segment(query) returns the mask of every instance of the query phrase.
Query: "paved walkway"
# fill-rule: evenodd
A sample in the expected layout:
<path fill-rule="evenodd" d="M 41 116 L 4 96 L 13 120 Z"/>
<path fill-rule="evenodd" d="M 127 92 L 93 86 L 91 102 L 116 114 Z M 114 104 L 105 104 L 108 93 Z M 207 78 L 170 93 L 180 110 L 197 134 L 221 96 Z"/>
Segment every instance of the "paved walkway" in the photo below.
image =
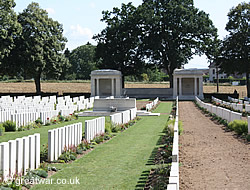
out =
<path fill-rule="evenodd" d="M 222 189 L 233 190 L 250 190 L 250 145 L 243 142 L 239 139 L 236 138 L 232 132 L 225 132 L 222 127 L 212 122 L 209 118 L 205 116 L 195 107 L 194 103 L 185 101 L 179 104 L 180 119 L 183 123 L 184 132 L 180 139 L 180 161 L 181 165 L 180 170 L 180 189 L 185 190 L 190 190 L 194 189 L 201 190 L 205 189 L 212 190 Z"/>

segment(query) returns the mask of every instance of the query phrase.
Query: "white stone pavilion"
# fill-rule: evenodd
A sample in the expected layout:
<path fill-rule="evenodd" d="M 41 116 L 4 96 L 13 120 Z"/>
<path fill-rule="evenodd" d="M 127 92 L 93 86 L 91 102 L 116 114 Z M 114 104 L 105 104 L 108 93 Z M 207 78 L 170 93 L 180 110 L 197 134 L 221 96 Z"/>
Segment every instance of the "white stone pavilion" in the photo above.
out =
<path fill-rule="evenodd" d="M 173 98 L 176 98 L 176 96 L 179 96 L 179 99 L 188 100 L 193 100 L 197 95 L 200 99 L 204 99 L 203 92 L 203 70 L 197 69 L 175 69 L 173 75 Z"/>
<path fill-rule="evenodd" d="M 91 72 L 91 96 L 96 96 L 105 97 L 112 96 L 117 97 L 121 97 L 122 93 L 122 75 L 120 71 L 108 69 L 103 69 L 101 70 L 95 70 Z"/>

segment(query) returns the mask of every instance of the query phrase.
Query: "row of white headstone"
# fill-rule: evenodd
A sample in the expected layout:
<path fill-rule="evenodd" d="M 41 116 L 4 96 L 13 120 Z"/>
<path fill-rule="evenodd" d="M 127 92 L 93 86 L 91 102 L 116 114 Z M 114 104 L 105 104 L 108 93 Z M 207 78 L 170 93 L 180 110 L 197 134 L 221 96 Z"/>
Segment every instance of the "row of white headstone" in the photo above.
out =
<path fill-rule="evenodd" d="M 105 133 L 105 117 L 101 117 L 94 119 L 90 120 L 86 120 L 85 123 L 85 139 L 89 142 L 95 138 L 95 137 L 104 133 Z"/>
<path fill-rule="evenodd" d="M 82 123 L 80 122 L 78 123 L 77 123 L 58 128 L 51 130 L 48 131 L 48 161 L 52 161 L 57 160 L 60 155 L 64 152 L 74 147 L 76 147 L 81 143 L 82 137 Z"/>
<path fill-rule="evenodd" d="M 94 100 L 95 98 L 93 97 L 85 99 L 85 97 L 83 96 L 72 98 L 69 96 L 60 97 L 56 98 L 56 96 L 44 97 L 37 96 L 31 97 L 20 96 L 12 98 L 9 96 L 2 96 L 0 99 L 0 122 L 4 122 L 8 120 L 12 120 L 12 121 L 16 122 L 17 127 L 24 126 L 28 125 L 36 120 L 40 117 L 44 124 L 51 119 L 55 117 L 61 112 L 61 115 L 65 116 L 69 116 L 69 115 L 74 113 L 74 111 L 79 111 L 83 109 L 88 109 L 93 107 Z M 54 108 L 56 104 L 56 109 Z"/>
<path fill-rule="evenodd" d="M 151 110 L 154 106 L 156 106 L 159 100 L 158 96 L 154 101 L 148 104 L 146 104 L 146 109 L 147 111 Z"/>
<path fill-rule="evenodd" d="M 220 100 L 220 99 L 213 97 L 212 96 L 212 100 L 221 105 L 227 106 L 235 110 L 237 110 L 241 112 L 243 112 L 243 108 L 244 104 L 243 104 L 241 99 L 241 102 L 236 103 L 232 103 Z M 245 110 L 246 112 L 250 112 L 250 104 L 245 104 Z"/>
<path fill-rule="evenodd" d="M 179 137 L 178 120 L 179 122 L 178 115 L 178 96 L 176 99 L 176 114 L 174 126 L 174 134 L 173 143 L 172 156 L 172 160 L 170 172 L 169 183 L 167 187 L 167 190 L 178 190 L 179 188 Z"/>
<path fill-rule="evenodd" d="M 223 119 L 227 120 L 229 122 L 236 120 L 241 120 L 242 118 L 242 114 L 240 113 L 235 112 L 221 107 L 220 106 L 216 106 L 206 103 L 205 103 L 202 101 L 197 97 L 196 96 L 196 100 L 199 105 L 204 108 L 211 113 L 212 113 L 222 118 Z"/>
<path fill-rule="evenodd" d="M 228 95 L 228 100 L 234 102 L 234 103 L 238 103 L 246 105 L 250 104 L 250 100 L 249 98 L 247 102 L 247 100 L 242 100 L 233 98 L 229 96 Z"/>
<path fill-rule="evenodd" d="M 7 181 L 12 180 L 14 176 L 19 175 L 17 176 L 25 175 L 27 171 L 27 169 L 32 169 L 30 170 L 36 169 L 39 167 L 40 163 L 40 135 L 38 132 L 37 134 L 31 135 L 6 142 L 4 142 L 0 143 L 0 182 L 2 177 L 2 181 Z"/>
<path fill-rule="evenodd" d="M 133 120 L 136 116 L 137 109 L 135 108 L 121 112 L 110 115 L 110 117 L 111 123 L 116 124 L 118 125 L 127 123 L 131 120 Z"/>

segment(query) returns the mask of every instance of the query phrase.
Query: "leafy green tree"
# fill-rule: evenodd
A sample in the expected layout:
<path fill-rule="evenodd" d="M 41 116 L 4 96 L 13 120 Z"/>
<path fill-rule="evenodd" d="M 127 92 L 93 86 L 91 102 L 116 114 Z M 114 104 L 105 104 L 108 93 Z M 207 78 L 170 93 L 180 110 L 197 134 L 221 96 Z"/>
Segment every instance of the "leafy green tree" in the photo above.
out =
<path fill-rule="evenodd" d="M 73 50 L 72 51 L 69 56 L 69 60 L 71 65 L 72 65 L 69 72 L 71 76 L 74 75 L 75 77 L 75 79 L 81 79 L 85 80 L 90 79 L 91 70 L 92 71 L 96 69 L 95 52 L 96 46 L 92 45 L 89 43 L 85 44 L 87 45 L 83 45 Z"/>
<path fill-rule="evenodd" d="M 161 67 L 166 69 L 170 79 L 170 85 L 172 88 L 173 80 L 173 73 L 174 69 L 179 68 L 190 60 L 193 55 L 197 55 L 205 54 L 210 59 L 214 59 L 217 39 L 217 31 L 209 17 L 206 13 L 195 8 L 192 0 L 144 0 L 142 4 L 136 8 L 130 3 L 126 5 L 122 5 L 121 9 L 114 8 L 112 12 L 105 11 L 102 21 L 106 22 L 107 26 L 96 38 L 98 42 L 97 49 L 97 55 L 103 59 L 103 65 L 106 67 L 115 68 L 121 70 L 124 75 L 131 75 L 131 73 L 140 74 L 141 68 L 145 65 L 156 64 Z"/>
<path fill-rule="evenodd" d="M 139 43 L 138 37 L 140 37 L 142 33 L 142 29 L 138 23 L 141 16 L 137 15 L 138 12 L 131 2 L 127 4 L 122 4 L 121 10 L 117 7 L 113 8 L 113 11 L 103 11 L 103 16 L 102 21 L 106 23 L 107 27 L 99 34 L 93 37 L 98 43 L 96 51 L 96 57 L 102 61 L 98 63 L 98 68 L 103 69 L 113 69 L 120 70 L 123 75 L 123 87 L 124 85 L 124 77 L 130 75 L 135 75 L 139 76 L 142 74 L 141 70 L 144 63 L 143 59 L 143 55 L 140 51 L 139 47 Z"/>
<path fill-rule="evenodd" d="M 21 26 L 18 22 L 16 13 L 14 11 L 15 4 L 14 0 L 0 0 L 0 64 L 4 57 L 8 56 L 12 48 L 13 50 L 14 46 L 14 41 L 15 37 L 21 33 Z"/>
<path fill-rule="evenodd" d="M 230 10 L 228 14 L 228 18 L 229 20 L 226 26 L 226 30 L 230 33 L 223 41 L 221 48 L 221 52 L 220 56 L 217 61 L 217 63 L 222 69 L 224 71 L 230 74 L 235 73 L 246 73 L 247 89 L 247 95 L 250 99 L 250 80 L 249 76 L 250 72 L 250 59 L 249 61 L 250 53 L 250 42 L 249 38 L 250 34 L 249 28 L 250 8 L 250 4 L 245 2 L 239 4 L 235 7 Z"/>
<path fill-rule="evenodd" d="M 215 51 L 215 46 L 217 39 L 217 31 L 209 17 L 210 16 L 203 11 L 199 11 L 199 9 L 195 8 L 192 0 L 144 0 L 142 6 L 141 6 L 145 16 L 145 23 L 144 27 L 147 35 L 143 35 L 142 43 L 145 54 L 150 60 L 166 69 L 170 80 L 170 87 L 173 87 L 173 73 L 174 69 L 179 68 L 190 60 L 192 56 L 197 54 L 200 55 L 204 53 L 208 58 L 213 58 Z"/>
<path fill-rule="evenodd" d="M 45 78 L 49 78 L 56 77 L 60 76 L 63 66 L 69 62 L 62 53 L 63 49 L 65 48 L 65 44 L 67 40 L 63 35 L 63 28 L 61 24 L 55 21 L 48 17 L 48 13 L 44 10 L 40 8 L 38 3 L 31 3 L 23 12 L 18 15 L 18 21 L 22 26 L 22 35 L 18 36 L 15 42 L 16 47 L 11 53 L 11 58 L 6 61 L 6 67 L 8 71 L 12 72 L 20 70 L 22 74 L 26 77 L 30 78 L 34 78 L 36 87 L 36 92 L 41 94 L 41 87 L 40 80 L 42 75 Z"/>

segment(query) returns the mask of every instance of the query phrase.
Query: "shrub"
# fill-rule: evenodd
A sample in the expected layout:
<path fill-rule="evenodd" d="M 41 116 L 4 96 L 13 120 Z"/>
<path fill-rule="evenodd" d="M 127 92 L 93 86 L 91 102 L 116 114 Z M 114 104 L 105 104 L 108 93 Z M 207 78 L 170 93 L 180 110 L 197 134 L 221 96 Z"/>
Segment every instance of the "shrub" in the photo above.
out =
<path fill-rule="evenodd" d="M 0 136 L 2 136 L 4 131 L 5 131 L 5 129 L 1 123 L 0 126 Z"/>
<path fill-rule="evenodd" d="M 106 133 L 110 134 L 112 131 L 112 126 L 111 122 L 105 121 L 105 133 Z"/>
<path fill-rule="evenodd" d="M 235 120 L 229 123 L 229 127 L 230 129 L 235 131 L 238 135 L 247 134 L 248 132 L 248 125 L 247 121 L 239 120 Z"/>
<path fill-rule="evenodd" d="M 249 143 L 250 141 L 250 134 L 248 134 L 246 138 Z"/>
<path fill-rule="evenodd" d="M 48 176 L 48 174 L 45 170 L 39 169 L 35 170 L 33 170 L 32 173 L 40 177 L 47 178 Z"/>
<path fill-rule="evenodd" d="M 12 121 L 7 120 L 7 121 L 3 123 L 3 127 L 4 127 L 6 132 L 12 131 L 16 131 L 16 123 Z"/>
<path fill-rule="evenodd" d="M 65 122 L 65 117 L 61 115 L 58 116 L 59 121 L 63 122 L 64 120 Z"/>
<path fill-rule="evenodd" d="M 164 131 L 167 135 L 173 137 L 174 135 L 174 126 L 175 120 L 169 120 L 166 124 Z"/>
<path fill-rule="evenodd" d="M 61 155 L 60 156 L 58 159 L 59 160 L 64 160 L 65 164 L 66 163 L 72 160 L 76 160 L 76 153 L 71 151 L 66 151 L 68 152 L 65 152 Z"/>
<path fill-rule="evenodd" d="M 35 121 L 36 124 L 41 124 L 42 126 L 43 123 L 41 119 L 39 118 L 36 120 Z"/>
<path fill-rule="evenodd" d="M 164 130 L 168 135 L 173 137 L 174 135 L 174 129 L 175 119 L 171 120 L 169 120 L 166 125 Z M 182 121 L 178 121 L 178 128 L 179 134 L 180 136 L 183 132 L 183 125 Z"/>

